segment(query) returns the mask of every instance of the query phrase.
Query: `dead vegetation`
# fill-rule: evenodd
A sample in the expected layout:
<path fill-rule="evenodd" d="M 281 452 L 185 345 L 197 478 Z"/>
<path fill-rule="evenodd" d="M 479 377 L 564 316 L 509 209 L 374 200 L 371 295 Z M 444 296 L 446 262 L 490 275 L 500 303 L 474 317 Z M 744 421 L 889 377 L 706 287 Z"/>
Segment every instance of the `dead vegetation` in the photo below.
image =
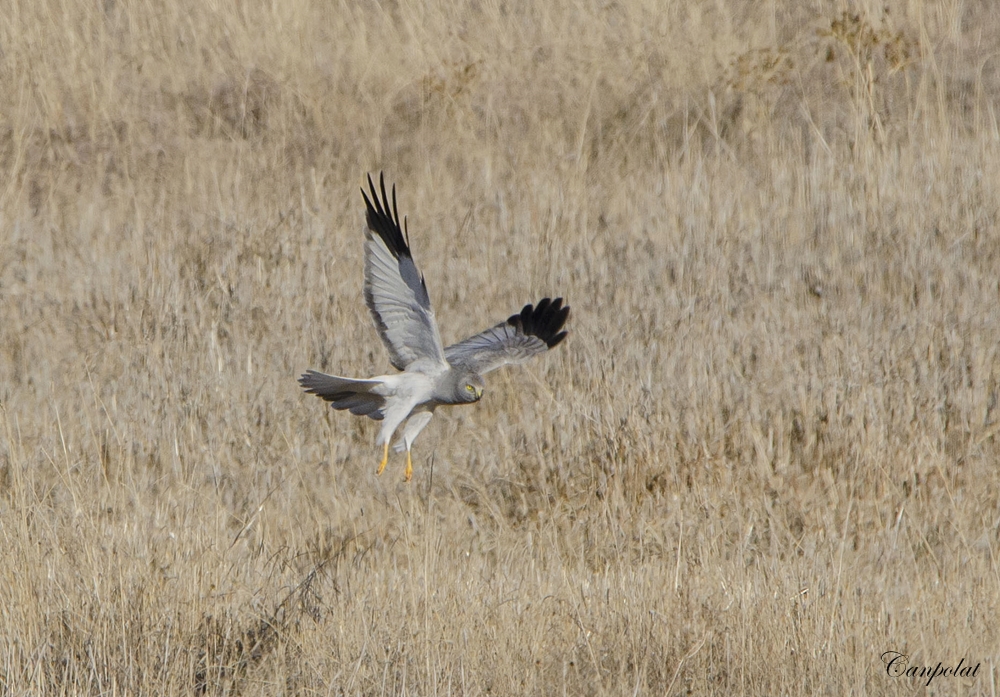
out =
<path fill-rule="evenodd" d="M 15 0 L 0 22 L 0 393 L 0 690 L 6 694 L 895 694 L 921 685 L 885 675 L 881 652 L 904 651 L 917 664 L 982 661 L 976 681 L 936 680 L 929 692 L 991 695 L 997 680 L 1000 338 L 1000 131 L 998 127 L 1000 15 L 992 2 L 807 4 L 703 3 L 517 4 L 141 3 L 119 0 L 80 6 Z M 361 302 L 360 182 L 380 168 L 395 182 L 447 341 L 548 294 L 563 294 L 574 309 L 568 340 L 542 362 L 492 377 L 482 404 L 437 418 L 417 443 L 414 482 L 402 485 L 399 459 L 377 480 L 373 427 L 302 396 L 294 377 L 306 367 L 361 376 L 389 366 Z"/>

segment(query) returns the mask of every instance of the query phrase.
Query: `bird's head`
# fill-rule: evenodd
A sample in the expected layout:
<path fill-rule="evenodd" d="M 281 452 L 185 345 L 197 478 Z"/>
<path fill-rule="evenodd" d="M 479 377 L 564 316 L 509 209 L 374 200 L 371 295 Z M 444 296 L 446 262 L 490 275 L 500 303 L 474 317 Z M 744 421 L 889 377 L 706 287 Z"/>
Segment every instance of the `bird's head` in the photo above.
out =
<path fill-rule="evenodd" d="M 478 373 L 470 372 L 466 372 L 460 376 L 456 386 L 457 388 L 457 402 L 468 403 L 476 402 L 481 399 L 485 386 L 484 380 Z"/>

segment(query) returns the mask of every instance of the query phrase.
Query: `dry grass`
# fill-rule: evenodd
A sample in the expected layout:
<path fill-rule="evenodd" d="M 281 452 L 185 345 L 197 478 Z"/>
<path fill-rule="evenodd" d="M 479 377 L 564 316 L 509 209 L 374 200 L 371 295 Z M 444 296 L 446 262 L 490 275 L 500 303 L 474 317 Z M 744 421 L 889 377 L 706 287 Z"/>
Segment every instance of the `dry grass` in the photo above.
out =
<path fill-rule="evenodd" d="M 878 656 L 893 648 L 919 663 L 981 661 L 976 680 L 936 679 L 933 694 L 996 694 L 1000 656 L 1000 228 L 1000 11 L 992 0 L 812 2 L 394 3 L 10 0 L 0 18 L 0 694 L 715 694 L 769 695 L 922 693 L 921 681 L 888 678 Z M 574 308 L 569 339 L 546 359 L 493 377 L 483 403 L 439 415 L 417 443 L 414 482 L 402 484 L 400 458 L 377 480 L 373 423 L 334 413 L 300 391 L 294 377 L 307 367 L 363 376 L 389 367 L 361 301 L 361 182 L 380 168 L 394 181 L 448 341 L 546 294 L 563 294 Z"/>

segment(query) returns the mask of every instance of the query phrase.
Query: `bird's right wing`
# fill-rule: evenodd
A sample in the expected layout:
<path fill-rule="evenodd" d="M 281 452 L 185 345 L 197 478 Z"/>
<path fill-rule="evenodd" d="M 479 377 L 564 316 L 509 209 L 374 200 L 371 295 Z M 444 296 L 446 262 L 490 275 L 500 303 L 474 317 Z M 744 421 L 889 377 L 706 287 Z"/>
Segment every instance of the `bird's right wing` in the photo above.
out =
<path fill-rule="evenodd" d="M 545 298 L 535 306 L 527 304 L 520 313 L 513 315 L 507 320 L 444 349 L 444 356 L 450 364 L 457 367 L 466 367 L 481 375 L 507 364 L 523 362 L 554 347 L 564 339 L 568 332 L 562 330 L 571 309 L 562 305 L 562 298 L 551 299 Z"/>
<path fill-rule="evenodd" d="M 370 175 L 368 181 L 371 193 L 371 200 L 362 188 L 366 208 L 367 230 L 365 244 L 365 272 L 364 297 L 382 340 L 389 352 L 392 365 L 401 371 L 418 362 L 427 369 L 442 369 L 446 367 L 440 336 L 424 280 L 413 261 L 407 240 L 400 226 L 394 186 L 391 210 L 384 182 L 384 176 L 380 176 L 381 202 Z"/>

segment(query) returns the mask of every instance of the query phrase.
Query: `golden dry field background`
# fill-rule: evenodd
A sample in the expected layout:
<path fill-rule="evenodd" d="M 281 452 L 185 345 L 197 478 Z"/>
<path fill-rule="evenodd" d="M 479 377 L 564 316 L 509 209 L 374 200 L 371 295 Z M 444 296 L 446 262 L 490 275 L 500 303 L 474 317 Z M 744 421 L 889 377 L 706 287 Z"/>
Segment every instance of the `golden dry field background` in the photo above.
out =
<path fill-rule="evenodd" d="M 1000 5 L 990 0 L 444 2 L 5 0 L 0 20 L 0 690 L 11 695 L 704 695 L 996 695 L 1000 676 Z M 493 374 L 478 406 L 441 411 L 415 444 L 415 479 L 402 483 L 402 455 L 377 479 L 376 424 L 331 410 L 295 383 L 305 368 L 362 377 L 391 370 L 361 297 L 364 175 L 381 171 L 394 183 L 446 342 L 474 332 L 547 295 L 562 295 L 573 308 L 567 341 L 540 360 Z M 879 656 L 894 649 L 916 666 L 979 663 L 976 677 L 892 678 Z"/>

